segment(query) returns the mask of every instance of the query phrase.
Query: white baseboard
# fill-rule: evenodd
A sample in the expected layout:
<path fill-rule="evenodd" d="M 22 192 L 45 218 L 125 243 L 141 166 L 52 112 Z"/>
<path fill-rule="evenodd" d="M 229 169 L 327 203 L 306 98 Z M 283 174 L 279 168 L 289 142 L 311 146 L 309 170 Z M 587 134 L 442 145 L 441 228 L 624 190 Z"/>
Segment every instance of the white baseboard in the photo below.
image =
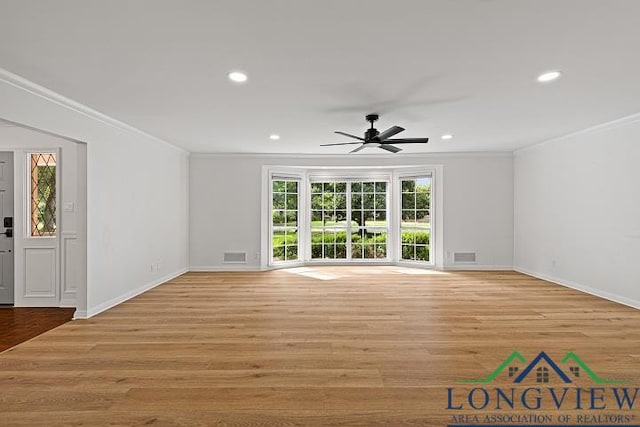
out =
<path fill-rule="evenodd" d="M 488 265 L 466 264 L 453 264 L 451 265 L 445 265 L 443 270 L 460 271 L 460 270 L 473 271 L 513 271 L 514 267 L 511 265 Z"/>
<path fill-rule="evenodd" d="M 76 310 L 74 313 L 73 320 L 82 319 L 87 319 L 87 312 L 86 310 L 82 310 L 82 311 L 76 309 Z"/>
<path fill-rule="evenodd" d="M 81 312 L 77 312 L 76 318 L 90 318 L 100 313 L 126 301 L 155 287 L 159 285 L 175 278 L 187 272 L 188 268 L 184 268 L 175 272 L 157 279 L 122 295 L 105 302 L 97 306 L 88 308 L 84 317 L 80 317 Z"/>
<path fill-rule="evenodd" d="M 439 268 L 432 265 L 425 266 L 402 262 L 382 262 L 366 263 L 354 262 L 350 263 L 346 262 L 310 262 L 306 263 L 300 263 L 285 265 L 280 265 L 269 267 L 250 265 L 196 266 L 189 266 L 188 272 L 223 272 L 246 271 L 256 272 L 290 268 L 303 267 L 343 266 L 361 266 L 365 267 L 374 266 L 394 266 L 412 268 L 424 268 L 440 270 L 499 271 L 513 271 L 513 265 L 482 265 L 472 264 L 448 265 L 443 268 Z"/>
<path fill-rule="evenodd" d="M 540 279 L 579 291 L 617 303 L 625 305 L 636 309 L 640 309 L 640 301 L 629 298 L 623 296 L 598 289 L 557 278 L 541 273 L 536 272 L 523 268 L 514 266 L 513 269 L 518 272 Z"/>
<path fill-rule="evenodd" d="M 215 266 L 190 266 L 187 271 L 192 272 L 232 272 L 251 271 L 255 272 L 260 271 L 265 271 L 270 269 L 264 269 L 259 266 L 254 265 L 236 264 L 238 265 L 230 264 L 229 265 Z"/>

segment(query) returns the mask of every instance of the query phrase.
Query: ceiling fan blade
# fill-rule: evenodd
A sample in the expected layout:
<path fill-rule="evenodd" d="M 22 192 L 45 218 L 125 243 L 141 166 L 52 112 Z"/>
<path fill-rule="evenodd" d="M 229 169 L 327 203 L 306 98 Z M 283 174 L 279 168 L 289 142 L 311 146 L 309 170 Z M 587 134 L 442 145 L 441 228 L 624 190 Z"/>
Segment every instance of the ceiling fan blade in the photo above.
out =
<path fill-rule="evenodd" d="M 355 153 L 360 151 L 364 149 L 365 147 L 366 149 L 366 145 L 364 144 L 363 144 L 359 147 L 358 147 L 348 153 Z"/>
<path fill-rule="evenodd" d="M 360 141 L 364 141 L 364 138 L 360 137 L 350 134 L 344 132 L 336 131 L 334 133 L 349 137 L 360 140 Z"/>
<path fill-rule="evenodd" d="M 376 136 L 377 141 L 378 140 L 383 141 L 405 130 L 404 128 L 397 126 L 392 126 L 392 127 L 384 131 Z"/>
<path fill-rule="evenodd" d="M 400 148 L 392 146 L 393 145 L 384 144 L 380 144 L 379 147 L 380 148 L 382 149 L 393 153 L 398 153 L 396 152 L 402 151 Z"/>
<path fill-rule="evenodd" d="M 397 144 L 401 144 L 422 143 L 427 143 L 429 140 L 429 138 L 407 138 L 403 139 L 388 139 L 381 141 L 385 143 Z"/>
<path fill-rule="evenodd" d="M 336 143 L 324 144 L 320 144 L 320 146 L 333 146 L 348 145 L 363 144 L 360 142 L 345 142 L 343 143 Z"/>

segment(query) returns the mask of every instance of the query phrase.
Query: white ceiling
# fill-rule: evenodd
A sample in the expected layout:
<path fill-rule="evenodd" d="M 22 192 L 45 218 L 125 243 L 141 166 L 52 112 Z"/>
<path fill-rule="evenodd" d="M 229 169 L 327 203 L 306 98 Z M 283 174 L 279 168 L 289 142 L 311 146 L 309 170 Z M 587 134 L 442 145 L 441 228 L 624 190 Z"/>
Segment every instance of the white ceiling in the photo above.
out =
<path fill-rule="evenodd" d="M 408 129 L 398 137 L 432 137 L 426 146 L 407 146 L 405 152 L 482 151 L 510 150 L 629 115 L 640 111 L 640 1 L 597 0 L 321 0 L 216 0 L 212 1 L 120 0 L 0 0 L 0 66 L 79 102 L 193 152 L 314 153 L 345 153 L 346 148 L 322 148 L 318 144 L 344 141 L 334 130 L 360 134 L 365 130 L 364 114 L 381 112 L 380 130 L 396 124 Z M 539 85 L 534 78 L 548 69 L 562 69 L 564 78 L 551 84 Z M 248 71 L 250 81 L 243 86 L 230 84 L 225 75 L 234 68 Z M 454 133 L 452 141 L 440 141 L 440 134 Z M 281 141 L 268 140 L 271 133 L 281 134 Z"/>

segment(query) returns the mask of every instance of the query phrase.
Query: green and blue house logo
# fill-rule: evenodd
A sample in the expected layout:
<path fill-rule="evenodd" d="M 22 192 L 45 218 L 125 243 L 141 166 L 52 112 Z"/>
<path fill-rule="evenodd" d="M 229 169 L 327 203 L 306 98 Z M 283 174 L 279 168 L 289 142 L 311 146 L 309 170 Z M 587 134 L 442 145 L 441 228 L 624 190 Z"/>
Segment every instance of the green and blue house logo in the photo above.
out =
<path fill-rule="evenodd" d="M 633 423 L 640 408 L 640 388 L 629 386 L 625 380 L 602 377 L 575 353 L 570 351 L 556 361 L 543 350 L 528 360 L 519 351 L 514 351 L 506 358 L 488 375 L 484 377 L 457 380 L 458 387 L 447 387 L 447 409 L 452 415 L 452 427 L 483 426 L 518 427 L 535 426 L 558 427 L 579 425 L 585 427 L 640 427 Z"/>
<path fill-rule="evenodd" d="M 490 383 L 508 368 L 508 373 L 509 377 L 515 377 L 513 383 L 520 383 L 534 371 L 536 375 L 536 381 L 539 383 L 549 383 L 549 370 L 553 371 L 564 383 L 572 383 L 571 377 L 579 378 L 582 370 L 593 382 L 599 384 L 621 384 L 625 382 L 621 380 L 613 380 L 601 378 L 583 361 L 574 352 L 568 352 L 561 360 L 561 364 L 572 364 L 569 368 L 570 376 L 566 373 L 543 351 L 538 354 L 522 371 L 519 375 L 515 376 L 519 368 L 511 364 L 515 361 L 526 363 L 525 359 L 518 351 L 514 351 L 511 355 L 504 360 L 487 378 L 460 380 L 457 382 L 466 383 Z"/>

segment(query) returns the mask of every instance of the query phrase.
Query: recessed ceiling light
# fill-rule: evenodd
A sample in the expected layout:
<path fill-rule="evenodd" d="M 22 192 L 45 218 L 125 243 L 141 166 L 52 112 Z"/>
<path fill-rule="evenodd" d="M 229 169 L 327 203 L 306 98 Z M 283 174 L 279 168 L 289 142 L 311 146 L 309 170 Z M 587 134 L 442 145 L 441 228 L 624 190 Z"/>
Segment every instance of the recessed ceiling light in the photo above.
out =
<path fill-rule="evenodd" d="M 444 140 L 449 140 L 453 138 L 453 135 L 449 134 L 445 134 L 441 136 L 441 139 Z"/>
<path fill-rule="evenodd" d="M 237 71 L 233 71 L 228 74 L 228 79 L 236 83 L 242 83 L 246 82 L 248 78 L 246 74 L 243 72 Z"/>
<path fill-rule="evenodd" d="M 543 83 L 549 82 L 553 81 L 557 79 L 561 76 L 561 72 L 559 71 L 550 71 L 542 74 L 537 77 L 537 81 Z"/>
<path fill-rule="evenodd" d="M 269 137 L 270 139 L 275 141 L 280 139 L 280 136 L 276 134 L 271 134 Z"/>

